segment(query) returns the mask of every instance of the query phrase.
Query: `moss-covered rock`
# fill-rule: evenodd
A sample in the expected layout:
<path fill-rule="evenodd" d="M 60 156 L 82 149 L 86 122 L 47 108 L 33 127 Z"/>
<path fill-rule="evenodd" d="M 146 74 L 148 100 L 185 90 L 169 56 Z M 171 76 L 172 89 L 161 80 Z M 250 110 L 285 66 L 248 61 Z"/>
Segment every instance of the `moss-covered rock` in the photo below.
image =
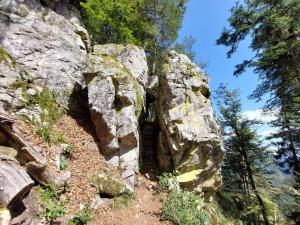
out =
<path fill-rule="evenodd" d="M 220 178 L 218 173 L 221 163 L 223 155 L 220 130 L 215 118 L 210 99 L 210 92 L 208 86 L 206 77 L 199 67 L 190 61 L 187 56 L 179 54 L 172 50 L 167 57 L 166 57 L 159 83 L 159 119 L 161 130 L 158 156 L 162 169 L 167 165 L 172 165 L 173 169 L 179 173 L 178 180 L 183 185 L 202 193 L 211 193 L 217 191 L 220 185 Z M 171 162 L 165 162 L 168 158 Z M 167 155 L 171 157 L 164 157 Z"/>
<path fill-rule="evenodd" d="M 138 170 L 138 162 L 140 143 L 138 120 L 145 105 L 145 87 L 148 79 L 147 72 L 148 70 L 144 51 L 135 46 L 129 45 L 124 45 L 108 44 L 106 45 L 98 45 L 94 46 L 94 52 L 88 54 L 88 65 L 84 75 L 88 86 L 88 98 L 92 119 L 96 129 L 97 135 L 100 141 L 102 149 L 109 163 L 115 166 L 120 166 L 122 170 L 122 177 L 127 180 L 129 184 L 133 186 L 135 182 L 135 174 Z"/>
<path fill-rule="evenodd" d="M 114 197 L 118 196 L 122 194 L 126 191 L 127 187 L 124 183 L 114 178 L 108 174 L 103 172 L 96 176 L 92 178 L 92 185 L 96 188 L 98 193 L 101 194 L 108 195 L 112 197 Z"/>

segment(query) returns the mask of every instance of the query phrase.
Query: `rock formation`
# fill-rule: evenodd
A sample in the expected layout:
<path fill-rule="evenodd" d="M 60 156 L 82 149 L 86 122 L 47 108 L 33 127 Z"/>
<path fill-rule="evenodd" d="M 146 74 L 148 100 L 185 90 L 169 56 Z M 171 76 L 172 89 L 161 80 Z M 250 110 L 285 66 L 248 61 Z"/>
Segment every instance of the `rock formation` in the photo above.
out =
<path fill-rule="evenodd" d="M 214 192 L 220 187 L 220 178 L 218 172 L 223 155 L 220 131 L 214 115 L 210 99 L 210 93 L 207 78 L 197 65 L 191 62 L 187 56 L 171 51 L 166 58 L 166 62 L 164 62 L 159 85 L 159 119 L 161 130 L 159 137 L 159 144 L 158 157 L 161 167 L 165 170 L 176 170 L 181 174 L 178 177 L 179 182 L 201 192 Z"/>
<path fill-rule="evenodd" d="M 24 183 L 13 183 L 14 191 L 9 193 L 9 199 L 0 199 L 5 208 L 14 197 L 22 198 L 22 190 L 27 193 L 33 184 L 31 178 L 42 185 L 52 182 L 64 186 L 68 177 L 48 167 L 46 158 L 34 147 L 26 139 L 14 126 L 10 116 L 25 115 L 31 120 L 39 120 L 40 114 L 45 113 L 33 100 L 33 96 L 40 96 L 45 89 L 53 93 L 58 105 L 68 110 L 71 103 L 71 95 L 78 86 L 88 94 L 82 99 L 88 104 L 90 116 L 100 143 L 100 150 L 109 164 L 121 168 L 122 177 L 130 186 L 134 188 L 143 141 L 148 151 L 152 151 L 148 158 L 154 159 L 156 143 L 151 143 L 158 139 L 157 158 L 163 171 L 177 171 L 178 180 L 182 185 L 204 193 L 208 193 L 208 197 L 220 187 L 219 169 L 223 154 L 219 128 L 216 122 L 210 100 L 210 93 L 207 82 L 207 78 L 200 69 L 185 56 L 172 51 L 168 54 L 158 81 L 156 76 L 149 77 L 146 55 L 142 48 L 132 45 L 121 45 L 111 44 L 91 46 L 89 36 L 75 7 L 65 1 L 11 0 L 2 0 L 0 6 L 0 144 L 14 148 L 11 156 L 13 161 L 7 161 L 5 157 L 0 157 L 0 172 L 9 162 L 11 171 L 24 179 Z M 160 126 L 160 133 L 152 126 L 158 118 Z M 147 123 L 140 132 L 140 121 Z M 122 191 L 126 185 L 120 184 Z M 110 189 L 102 185 L 100 189 Z M 9 175 L 2 173 L 8 180 Z M 146 96 L 152 96 L 151 102 Z"/>
<path fill-rule="evenodd" d="M 89 46 L 88 35 L 80 20 L 79 12 L 71 5 L 58 2 L 51 8 L 44 6 L 37 0 L 29 0 L 25 1 L 13 0 L 3 0 L 0 4 L 0 8 L 1 12 L 0 17 L 0 39 L 1 51 L 0 62 L 4 61 L 2 56 L 5 52 L 13 58 L 13 67 L 17 63 L 23 72 L 20 74 L 20 69 L 5 73 L 10 70 L 7 67 L 1 68 L 1 73 L 6 79 L 1 78 L 0 84 L 7 87 L 17 78 L 24 80 L 29 80 L 40 86 L 46 85 L 49 89 L 55 91 L 62 102 L 66 102 L 68 96 L 72 92 L 75 82 L 82 83 L 83 79 L 82 72 L 85 66 L 87 49 Z M 9 102 L 11 93 L 0 94 L 0 100 L 5 100 Z"/>
<path fill-rule="evenodd" d="M 140 143 L 139 130 L 139 117 L 145 105 L 145 89 L 148 79 L 148 70 L 145 52 L 141 48 L 131 45 L 122 46 L 122 45 L 109 44 L 107 45 L 98 45 L 94 46 L 94 51 L 88 55 L 88 66 L 84 74 L 86 79 L 88 92 L 88 100 L 91 116 L 96 129 L 97 135 L 101 144 L 101 149 L 110 164 L 121 167 L 123 179 L 127 180 L 129 184 L 133 186 L 135 181 L 135 173 L 137 172 Z"/>

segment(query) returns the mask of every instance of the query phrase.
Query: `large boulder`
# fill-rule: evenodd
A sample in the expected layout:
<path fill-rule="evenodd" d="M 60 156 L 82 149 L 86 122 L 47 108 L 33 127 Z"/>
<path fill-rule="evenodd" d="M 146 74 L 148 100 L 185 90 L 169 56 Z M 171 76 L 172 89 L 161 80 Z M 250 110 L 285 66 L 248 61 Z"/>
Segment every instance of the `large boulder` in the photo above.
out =
<path fill-rule="evenodd" d="M 81 22 L 78 11 L 72 6 L 64 1 L 52 2 L 50 9 L 44 1 L 44 6 L 37 0 L 27 0 L 23 1 L 17 0 L 1 0 L 0 5 L 0 65 L 1 83 L 0 100 L 6 104 L 10 99 L 15 97 L 3 92 L 3 89 L 7 88 L 17 79 L 27 82 L 34 83 L 42 86 L 46 86 L 57 94 L 58 100 L 65 103 L 72 91 L 76 82 L 81 83 L 83 82 L 82 72 L 86 63 L 87 48 L 89 47 L 89 37 Z M 13 106 L 21 106 L 22 100 L 19 96 Z"/>
<path fill-rule="evenodd" d="M 190 187 L 202 193 L 210 193 L 215 191 L 219 188 L 220 184 L 219 170 L 223 155 L 220 130 L 215 118 L 210 99 L 210 93 L 207 78 L 199 67 L 190 61 L 187 56 L 170 51 L 164 62 L 159 86 L 159 119 L 161 130 L 159 137 L 159 144 L 158 157 L 160 165 L 164 170 L 176 170 L 179 174 L 178 181 L 187 187 Z"/>
<path fill-rule="evenodd" d="M 107 160 L 111 164 L 115 166 L 120 166 L 122 170 L 122 178 L 126 180 L 130 185 L 134 185 L 135 179 L 135 173 L 137 172 L 140 143 L 139 130 L 139 117 L 145 105 L 145 90 L 148 80 L 148 70 L 145 53 L 142 49 L 132 45 L 121 45 L 109 44 L 105 45 L 98 45 L 94 46 L 94 51 L 88 55 L 88 65 L 85 74 L 88 92 L 88 101 L 90 108 L 91 117 L 96 129 L 96 132 L 101 144 L 101 149 Z"/>

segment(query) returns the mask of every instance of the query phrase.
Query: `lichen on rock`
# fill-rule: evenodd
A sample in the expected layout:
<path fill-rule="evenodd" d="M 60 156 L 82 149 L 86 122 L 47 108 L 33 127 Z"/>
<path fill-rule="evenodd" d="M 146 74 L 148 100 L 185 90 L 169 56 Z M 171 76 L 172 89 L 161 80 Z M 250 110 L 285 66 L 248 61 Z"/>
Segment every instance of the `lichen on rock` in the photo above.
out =
<path fill-rule="evenodd" d="M 97 135 L 100 141 L 102 151 L 109 163 L 115 166 L 120 166 L 122 170 L 122 178 L 126 180 L 129 184 L 133 186 L 135 182 L 135 175 L 138 170 L 138 161 L 140 144 L 139 129 L 139 117 L 145 105 L 145 90 L 144 88 L 147 84 L 147 76 L 148 68 L 144 51 L 136 46 L 126 45 L 106 44 L 108 45 L 98 45 L 94 46 L 94 51 L 88 54 L 88 65 L 84 75 L 86 80 L 88 92 L 88 99 L 92 120 L 95 126 Z"/>
<path fill-rule="evenodd" d="M 161 167 L 165 170 L 174 170 L 179 173 L 178 180 L 183 185 L 203 193 L 211 193 L 216 191 L 220 186 L 220 178 L 218 173 L 223 156 L 221 137 L 220 130 L 215 118 L 210 99 L 209 98 L 210 94 L 206 76 L 201 69 L 189 60 L 187 56 L 171 51 L 166 58 L 160 79 L 159 92 L 159 118 L 161 129 L 159 144 L 158 156 Z"/>

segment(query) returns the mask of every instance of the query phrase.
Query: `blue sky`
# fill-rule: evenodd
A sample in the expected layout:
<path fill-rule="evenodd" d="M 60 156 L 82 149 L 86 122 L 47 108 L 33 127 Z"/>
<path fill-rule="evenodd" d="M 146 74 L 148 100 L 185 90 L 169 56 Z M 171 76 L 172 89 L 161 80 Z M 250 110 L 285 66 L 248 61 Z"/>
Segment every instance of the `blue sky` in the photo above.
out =
<path fill-rule="evenodd" d="M 231 89 L 240 88 L 243 106 L 244 110 L 254 110 L 262 106 L 264 103 L 256 103 L 252 100 L 248 100 L 247 97 L 255 88 L 257 84 L 257 76 L 252 71 L 248 71 L 237 78 L 233 76 L 234 66 L 243 60 L 251 57 L 252 53 L 248 47 L 249 45 L 249 41 L 243 42 L 237 52 L 229 60 L 226 56 L 227 48 L 223 46 L 217 46 L 216 42 L 224 26 L 228 25 L 227 20 L 230 15 L 230 8 L 234 6 L 235 0 L 189 0 L 186 13 L 183 22 L 182 28 L 179 34 L 179 40 L 182 40 L 186 36 L 192 35 L 196 40 L 193 48 L 196 53 L 196 61 L 200 60 L 208 63 L 206 70 L 208 72 L 210 79 L 210 86 L 214 91 L 220 83 L 228 83 Z"/>
<path fill-rule="evenodd" d="M 251 50 L 248 48 L 250 41 L 249 39 L 241 43 L 241 44 L 238 50 L 229 60 L 226 55 L 228 48 L 216 45 L 216 40 L 220 35 L 224 27 L 228 25 L 227 19 L 229 18 L 231 6 L 234 6 L 236 0 L 189 0 L 186 13 L 183 22 L 182 28 L 180 31 L 178 40 L 182 41 L 184 37 L 192 35 L 196 40 L 193 49 L 196 53 L 196 57 L 195 61 L 203 61 L 207 63 L 206 71 L 208 72 L 210 79 L 210 86 L 213 91 L 217 88 L 220 83 L 227 83 L 231 89 L 239 88 L 241 91 L 241 95 L 243 110 L 248 117 L 254 119 L 265 119 L 266 123 L 270 121 L 270 117 L 262 116 L 260 109 L 264 102 L 256 102 L 247 98 L 255 88 L 258 83 L 257 75 L 250 71 L 248 71 L 238 77 L 233 76 L 233 72 L 236 64 L 242 62 L 242 60 L 251 58 L 252 54 Z M 259 127 L 258 131 L 260 135 L 264 136 L 270 133 L 273 129 L 266 125 Z"/>

